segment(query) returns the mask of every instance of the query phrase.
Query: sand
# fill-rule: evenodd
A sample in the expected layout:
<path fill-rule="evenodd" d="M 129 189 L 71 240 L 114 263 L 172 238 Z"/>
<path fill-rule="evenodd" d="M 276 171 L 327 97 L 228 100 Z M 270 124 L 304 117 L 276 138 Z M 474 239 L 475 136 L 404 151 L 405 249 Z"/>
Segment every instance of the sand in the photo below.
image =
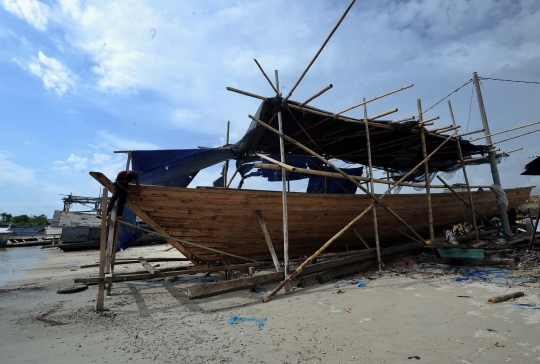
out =
<path fill-rule="evenodd" d="M 454 282 L 449 275 L 401 274 L 399 268 L 374 280 L 363 279 L 368 284 L 364 289 L 349 284 L 336 289 L 332 283 L 296 289 L 289 295 L 280 294 L 267 304 L 262 303 L 264 292 L 241 291 L 207 299 L 189 301 L 186 296 L 187 287 L 202 280 L 218 280 L 219 276 L 183 276 L 172 282 L 161 280 L 118 283 L 114 285 L 111 296 L 105 300 L 106 312 L 96 313 L 93 309 L 98 286 L 74 294 L 62 295 L 55 293 L 58 288 L 72 285 L 73 279 L 97 273 L 97 268 L 77 269 L 81 264 L 93 264 L 98 258 L 98 251 L 64 253 L 53 249 L 45 250 L 39 265 L 0 288 L 0 363 L 27 363 L 235 363 L 529 363 L 540 362 L 540 310 L 519 309 L 508 303 L 488 304 L 487 299 L 492 296 L 522 290 L 527 294 L 521 300 L 540 303 L 539 288 L 512 287 L 507 284 L 472 282 Z M 181 257 L 177 251 L 163 251 L 166 245 L 121 251 L 117 258 L 136 257 Z M 232 316 L 266 319 L 264 327 L 259 327 L 252 320 L 229 325 L 228 320 Z M 117 271 L 142 270 L 139 265 L 118 265 Z M 181 265 L 177 262 L 160 265 L 165 266 Z"/>

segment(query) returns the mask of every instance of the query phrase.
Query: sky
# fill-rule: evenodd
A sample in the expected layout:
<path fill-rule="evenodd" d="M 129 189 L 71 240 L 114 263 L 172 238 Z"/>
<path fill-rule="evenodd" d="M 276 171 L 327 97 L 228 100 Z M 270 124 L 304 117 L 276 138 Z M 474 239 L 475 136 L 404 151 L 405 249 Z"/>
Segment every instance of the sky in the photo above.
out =
<path fill-rule="evenodd" d="M 349 4 L 349 0 L 262 1 L 168 1 L 0 0 L 0 213 L 53 215 L 54 210 L 62 209 L 61 194 L 97 197 L 101 187 L 87 172 L 100 170 L 111 179 L 125 167 L 126 154 L 114 154 L 114 150 L 179 149 L 224 145 L 227 121 L 231 122 L 231 143 L 238 141 L 250 125 L 248 114 L 255 114 L 260 100 L 227 91 L 227 86 L 266 96 L 275 96 L 253 59 L 257 59 L 271 79 L 278 69 L 281 91 L 287 95 Z M 399 111 L 389 117 L 396 119 L 417 114 L 416 100 L 421 98 L 424 111 L 471 79 L 473 71 L 482 77 L 540 82 L 540 1 L 383 0 L 357 1 L 290 99 L 302 102 L 330 83 L 335 87 L 309 104 L 334 112 L 411 83 L 415 87 L 368 104 L 369 116 L 397 107 Z M 491 133 L 540 120 L 540 85 L 485 80 L 481 81 Z M 503 187 L 540 185 L 540 178 L 520 176 L 531 157 L 540 155 L 539 132 L 498 145 L 502 152 L 522 147 L 499 165 Z M 481 129 L 481 120 L 471 83 L 450 96 L 460 132 Z M 468 167 L 470 184 L 488 185 L 492 183 L 489 166 Z M 425 113 L 424 118 L 440 116 L 432 128 L 451 124 L 446 100 Z M 219 166 L 201 172 L 191 185 L 210 185 L 221 174 Z M 494 141 L 540 128 L 535 126 L 493 137 Z M 243 188 L 263 187 L 262 181 L 248 180 Z M 364 112 L 360 107 L 344 115 L 361 118 Z M 461 173 L 456 173 L 450 182 L 464 181 Z M 292 189 L 302 189 L 307 183 L 298 181 Z M 280 189 L 279 182 L 266 188 Z"/>

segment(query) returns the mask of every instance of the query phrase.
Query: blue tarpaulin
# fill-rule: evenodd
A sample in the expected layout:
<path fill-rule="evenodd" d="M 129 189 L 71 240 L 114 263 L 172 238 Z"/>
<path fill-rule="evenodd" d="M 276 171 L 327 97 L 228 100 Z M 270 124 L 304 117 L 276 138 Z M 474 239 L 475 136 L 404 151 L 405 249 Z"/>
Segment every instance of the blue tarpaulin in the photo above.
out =
<path fill-rule="evenodd" d="M 201 149 L 169 150 L 132 151 L 132 170 L 138 173 L 141 184 L 146 184 L 171 187 L 187 187 L 200 170 L 229 159 L 234 159 L 235 155 L 231 150 Z M 141 234 L 135 231 L 128 229 L 122 227 L 119 232 L 118 245 L 118 250 L 126 249 L 132 245 L 136 240 L 140 238 Z M 135 214 L 126 207 L 122 216 L 125 221 L 136 225 L 136 219 Z"/>

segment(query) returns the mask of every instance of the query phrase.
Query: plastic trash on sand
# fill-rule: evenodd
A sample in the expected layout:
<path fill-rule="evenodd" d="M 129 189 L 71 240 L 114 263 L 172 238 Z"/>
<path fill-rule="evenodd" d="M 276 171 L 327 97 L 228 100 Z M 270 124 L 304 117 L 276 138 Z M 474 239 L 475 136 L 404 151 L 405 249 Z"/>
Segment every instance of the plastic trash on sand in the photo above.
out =
<path fill-rule="evenodd" d="M 258 327 L 263 327 L 265 326 L 266 318 L 256 319 L 258 318 L 250 317 L 244 317 L 233 316 L 229 317 L 228 322 L 230 324 L 235 324 L 240 322 L 249 321 L 254 321 Z"/>
<path fill-rule="evenodd" d="M 366 283 L 362 282 L 358 282 L 357 287 L 366 287 Z"/>

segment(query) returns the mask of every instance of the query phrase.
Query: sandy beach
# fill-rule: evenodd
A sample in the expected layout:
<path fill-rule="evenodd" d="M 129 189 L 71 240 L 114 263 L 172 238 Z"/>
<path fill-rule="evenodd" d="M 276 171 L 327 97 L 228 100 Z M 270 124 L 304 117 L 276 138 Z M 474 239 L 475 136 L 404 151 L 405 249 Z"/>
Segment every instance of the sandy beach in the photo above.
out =
<path fill-rule="evenodd" d="M 203 281 L 223 279 L 218 274 L 205 277 L 201 274 L 182 276 L 173 281 L 160 279 L 114 284 L 111 297 L 105 299 L 106 312 L 96 313 L 93 308 L 98 286 L 91 286 L 85 291 L 72 294 L 57 294 L 56 290 L 73 284 L 73 279 L 97 273 L 97 268 L 79 269 L 80 265 L 95 263 L 98 259 L 98 251 L 64 253 L 53 249 L 44 249 L 38 266 L 0 287 L 0 363 L 208 363 L 501 363 L 505 362 L 522 363 L 540 362 L 540 310 L 520 309 L 507 302 L 487 304 L 488 297 L 516 291 L 526 292 L 521 302 L 540 302 L 539 289 L 508 284 L 476 281 L 455 282 L 456 275 L 444 274 L 437 270 L 407 271 L 398 266 L 389 266 L 381 278 L 370 280 L 363 274 L 345 278 L 362 280 L 367 286 L 323 284 L 304 289 L 296 287 L 289 296 L 280 294 L 268 303 L 262 303 L 264 292 L 241 291 L 202 300 L 188 300 L 186 294 L 187 286 Z M 144 257 L 182 257 L 176 250 L 165 251 L 166 245 L 136 248 L 118 253 L 117 258 Z M 246 318 L 265 319 L 260 328 L 255 321 L 243 321 L 233 324 L 227 323 L 231 316 Z M 138 264 L 116 266 L 119 271 L 142 270 Z M 160 263 L 161 267 L 179 265 L 183 263 Z"/>

